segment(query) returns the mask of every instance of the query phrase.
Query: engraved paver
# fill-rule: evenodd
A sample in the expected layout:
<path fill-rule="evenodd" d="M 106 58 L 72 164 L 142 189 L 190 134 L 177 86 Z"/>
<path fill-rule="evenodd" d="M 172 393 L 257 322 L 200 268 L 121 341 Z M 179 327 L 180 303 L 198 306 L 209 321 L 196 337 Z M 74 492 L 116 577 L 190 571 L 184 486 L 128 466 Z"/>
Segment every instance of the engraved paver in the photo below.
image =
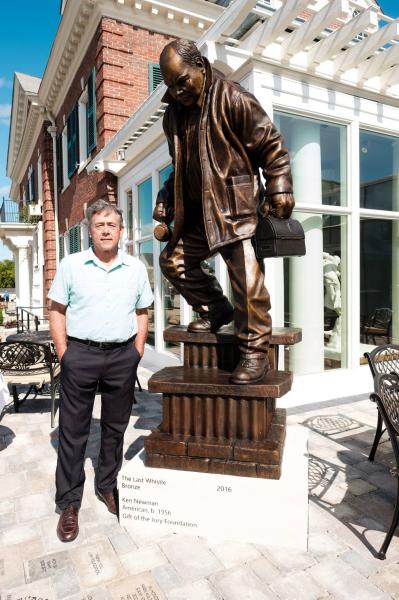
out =
<path fill-rule="evenodd" d="M 86 545 L 75 548 L 71 555 L 77 573 L 83 587 L 96 587 L 101 583 L 109 582 L 114 579 L 119 579 L 126 575 L 118 558 L 116 555 L 110 542 L 106 541 L 100 541 L 95 544 Z"/>
<path fill-rule="evenodd" d="M 25 574 L 27 582 L 35 581 L 44 578 L 51 577 L 61 570 L 65 569 L 69 565 L 71 564 L 71 559 L 68 551 L 48 554 L 25 562 Z"/>
<path fill-rule="evenodd" d="M 126 600 L 126 596 L 131 600 L 163 600 L 166 598 L 154 579 L 149 573 L 127 578 L 121 581 L 109 585 L 108 590 L 111 596 L 112 600 Z"/>

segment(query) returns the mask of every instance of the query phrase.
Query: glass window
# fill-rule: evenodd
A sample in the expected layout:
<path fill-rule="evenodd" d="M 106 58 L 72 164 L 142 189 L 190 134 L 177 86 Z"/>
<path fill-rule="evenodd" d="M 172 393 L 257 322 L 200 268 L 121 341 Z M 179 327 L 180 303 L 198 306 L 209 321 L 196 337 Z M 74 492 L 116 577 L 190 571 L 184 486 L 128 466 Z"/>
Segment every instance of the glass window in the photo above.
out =
<path fill-rule="evenodd" d="M 297 203 L 309 203 L 339 206 L 345 206 L 347 202 L 346 144 L 346 127 L 284 113 L 274 112 L 274 121 L 277 128 L 282 134 L 291 157 L 295 199 Z"/>
<path fill-rule="evenodd" d="M 399 339 L 399 333 L 397 313 L 393 308 L 398 304 L 398 294 L 399 276 L 398 269 L 399 265 L 398 256 L 399 223 L 394 221 L 371 219 L 361 219 L 360 226 L 360 326 L 361 357 L 363 352 L 371 350 L 374 346 L 387 344 L 391 341 L 397 344 Z"/>
<path fill-rule="evenodd" d="M 181 306 L 181 296 L 165 277 L 162 274 L 162 286 L 161 290 L 162 298 L 162 303 L 164 319 L 164 329 L 174 325 L 179 325 L 181 321 L 181 314 L 180 310 Z M 169 176 L 173 168 L 171 164 L 159 171 L 159 187 L 161 188 Z M 180 344 L 168 342 L 164 341 L 164 347 L 175 354 L 180 358 Z M 165 246 L 167 244 L 161 244 L 161 251 Z"/>
<path fill-rule="evenodd" d="M 305 213 L 295 213 L 295 218 L 301 221 L 305 231 L 306 241 L 306 257 L 284 258 L 284 292 L 285 326 L 302 328 L 302 342 L 285 349 L 285 368 L 297 374 L 320 372 L 324 370 L 345 367 L 347 363 L 346 352 L 346 325 L 347 321 L 346 304 L 346 217 Z"/>
<path fill-rule="evenodd" d="M 365 131 L 360 131 L 360 205 L 362 208 L 395 211 L 399 211 L 399 189 L 398 182 L 399 160 L 399 138 L 389 136 Z"/>
<path fill-rule="evenodd" d="M 152 178 L 150 177 L 138 186 L 138 228 L 140 237 L 147 235 L 152 235 Z"/>
<path fill-rule="evenodd" d="M 134 251 L 133 244 L 133 209 L 132 194 L 132 190 L 128 190 L 126 193 L 126 213 L 125 220 L 126 242 L 126 250 L 129 254 L 133 255 Z"/>
<path fill-rule="evenodd" d="M 159 187 L 161 188 L 169 177 L 169 175 L 173 169 L 172 163 L 161 170 L 159 172 Z"/>
<path fill-rule="evenodd" d="M 153 291 L 154 291 L 154 279 L 153 256 L 153 244 L 152 240 L 146 240 L 138 243 L 138 257 L 141 259 L 145 266 L 148 274 L 150 284 Z M 148 308 L 149 322 L 148 332 L 147 343 L 153 346 L 155 342 L 154 327 L 154 304 Z"/>

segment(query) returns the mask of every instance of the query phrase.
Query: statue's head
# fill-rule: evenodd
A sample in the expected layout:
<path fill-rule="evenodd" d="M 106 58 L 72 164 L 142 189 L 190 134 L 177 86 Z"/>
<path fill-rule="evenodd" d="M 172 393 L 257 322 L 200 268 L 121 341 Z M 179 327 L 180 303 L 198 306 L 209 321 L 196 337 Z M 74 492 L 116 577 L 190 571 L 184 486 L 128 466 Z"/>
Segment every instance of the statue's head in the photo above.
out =
<path fill-rule="evenodd" d="M 171 42 L 165 46 L 160 55 L 160 66 L 163 78 L 170 94 L 176 101 L 187 107 L 191 107 L 200 103 L 201 98 L 205 83 L 205 75 L 206 71 L 203 58 L 195 44 L 191 41 L 182 39 L 178 39 Z"/>

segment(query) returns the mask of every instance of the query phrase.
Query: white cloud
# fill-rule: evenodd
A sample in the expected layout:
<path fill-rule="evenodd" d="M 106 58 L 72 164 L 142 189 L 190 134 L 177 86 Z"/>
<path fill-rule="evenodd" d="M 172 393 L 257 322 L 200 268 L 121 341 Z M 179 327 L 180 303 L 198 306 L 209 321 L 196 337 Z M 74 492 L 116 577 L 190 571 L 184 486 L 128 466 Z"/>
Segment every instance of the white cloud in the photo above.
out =
<path fill-rule="evenodd" d="M 0 198 L 4 197 L 8 197 L 9 195 L 10 189 L 10 185 L 6 185 L 4 186 L 0 186 Z"/>
<path fill-rule="evenodd" d="M 11 113 L 11 104 L 0 104 L 0 118 L 9 118 Z"/>
<path fill-rule="evenodd" d="M 0 124 L 8 126 L 10 122 L 11 108 L 11 104 L 0 104 Z"/>
<path fill-rule="evenodd" d="M 1 77 L 0 78 L 0 88 L 10 88 L 11 86 L 11 82 L 6 79 L 7 78 Z"/>

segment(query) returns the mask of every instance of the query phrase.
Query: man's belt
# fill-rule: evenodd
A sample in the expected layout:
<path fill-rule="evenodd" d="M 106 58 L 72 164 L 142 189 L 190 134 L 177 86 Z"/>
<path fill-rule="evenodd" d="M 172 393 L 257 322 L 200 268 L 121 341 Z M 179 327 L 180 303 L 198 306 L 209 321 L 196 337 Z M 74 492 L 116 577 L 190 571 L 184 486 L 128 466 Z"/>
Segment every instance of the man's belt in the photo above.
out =
<path fill-rule="evenodd" d="M 100 342 L 84 339 L 82 339 L 70 336 L 66 336 L 68 340 L 80 343 L 85 345 L 90 346 L 96 347 L 102 349 L 112 349 L 120 347 L 125 346 L 132 342 L 136 336 L 133 336 L 127 340 L 122 342 Z"/>

